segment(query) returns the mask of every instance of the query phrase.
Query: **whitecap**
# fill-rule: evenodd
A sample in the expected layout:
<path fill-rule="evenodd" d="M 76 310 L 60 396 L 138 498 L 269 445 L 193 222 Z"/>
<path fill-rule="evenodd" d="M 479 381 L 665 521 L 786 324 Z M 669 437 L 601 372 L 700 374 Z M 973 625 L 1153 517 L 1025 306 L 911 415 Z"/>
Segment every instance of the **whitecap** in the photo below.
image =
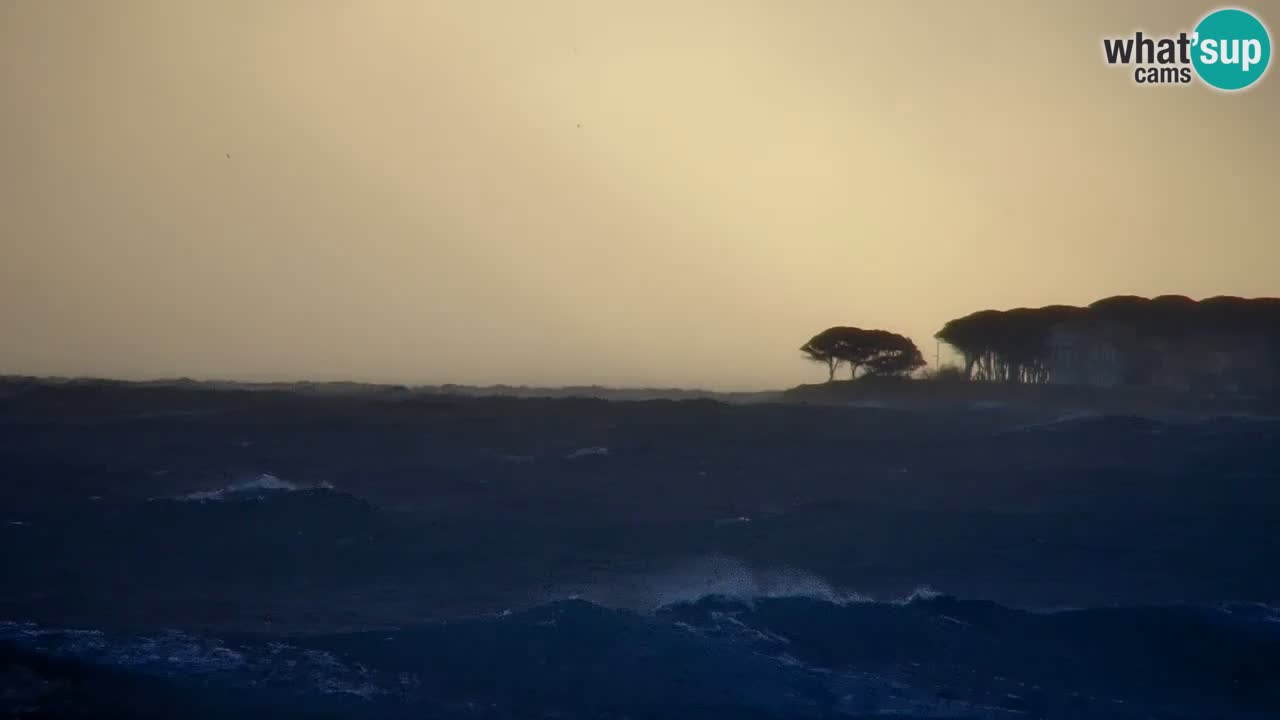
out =
<path fill-rule="evenodd" d="M 998 434 L 1014 433 L 1038 430 L 1048 430 L 1060 428 L 1063 426 L 1075 424 L 1081 421 L 1104 417 L 1101 413 L 1089 411 L 1067 413 L 1046 421 L 1038 422 L 1015 426 L 1002 430 Z"/>
<path fill-rule="evenodd" d="M 214 490 L 197 491 L 180 496 L 176 500 L 187 502 L 195 502 L 218 501 L 230 498 L 241 498 L 254 496 L 254 494 L 292 492 L 303 490 L 332 489 L 332 485 L 327 483 L 311 486 L 304 486 L 284 480 L 272 474 L 264 473 L 254 478 Z"/>
<path fill-rule="evenodd" d="M 904 605 L 920 601 L 927 601 L 936 599 L 945 596 L 943 593 L 927 585 L 922 585 L 915 588 L 906 596 L 894 601 L 895 604 Z"/>
<path fill-rule="evenodd" d="M 566 460 L 576 460 L 593 456 L 607 456 L 611 454 L 609 448 L 601 446 L 592 446 L 577 449 L 569 453 L 564 456 Z"/>
<path fill-rule="evenodd" d="M 654 577 L 642 579 L 632 591 L 639 593 L 648 600 L 646 604 L 655 609 L 683 603 L 694 602 L 709 597 L 720 597 L 749 602 L 760 599 L 805 598 L 840 604 L 867 602 L 872 601 L 867 596 L 838 589 L 822 578 L 810 572 L 791 568 L 757 570 L 736 559 L 713 557 L 692 562 L 677 570 Z"/>

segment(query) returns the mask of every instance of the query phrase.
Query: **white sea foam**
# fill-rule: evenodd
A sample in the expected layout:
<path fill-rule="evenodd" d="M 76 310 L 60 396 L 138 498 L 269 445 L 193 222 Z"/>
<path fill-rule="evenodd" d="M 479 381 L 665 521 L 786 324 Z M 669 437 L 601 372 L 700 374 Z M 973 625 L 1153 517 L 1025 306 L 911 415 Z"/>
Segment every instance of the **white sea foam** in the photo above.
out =
<path fill-rule="evenodd" d="M 253 478 L 218 489 L 192 492 L 178 497 L 179 501 L 196 502 L 218 501 L 230 498 L 241 498 L 268 493 L 291 492 L 303 490 L 332 489 L 332 485 L 327 483 L 311 486 L 305 486 L 283 480 L 272 474 L 265 473 Z"/>
<path fill-rule="evenodd" d="M 1065 426 L 1076 424 L 1081 421 L 1103 417 L 1101 413 L 1089 411 L 1081 411 L 1064 414 L 1050 420 L 1016 426 L 1002 430 L 1000 434 L 1042 430 L 1060 429 Z"/>
<path fill-rule="evenodd" d="M 112 664 L 143 669 L 150 668 L 157 671 L 206 674 L 228 672 L 245 667 L 247 660 L 241 653 L 227 648 L 218 642 L 171 630 L 155 636 L 144 637 L 132 642 L 116 646 L 105 659 Z"/>
<path fill-rule="evenodd" d="M 195 675 L 233 685 L 260 686 L 264 684 L 292 688 L 295 692 L 350 695 L 364 699 L 411 691 L 421 684 L 416 675 L 401 673 L 394 676 L 375 672 L 359 664 L 351 664 L 328 652 L 276 642 L 252 647 L 229 648 L 216 639 L 170 630 L 153 635 L 110 639 L 97 630 L 47 629 L 28 623 L 0 622 L 0 638 L 58 657 L 75 659 L 158 676 Z"/>
<path fill-rule="evenodd" d="M 904 605 L 919 601 L 926 601 L 936 599 L 943 596 L 944 594 L 927 585 L 923 585 L 915 588 L 904 597 L 894 601 L 895 603 Z"/>
<path fill-rule="evenodd" d="M 611 454 L 609 448 L 601 446 L 592 446 L 577 449 L 565 455 L 565 459 L 570 460 L 577 460 L 593 456 L 607 456 Z"/>
<path fill-rule="evenodd" d="M 690 561 L 668 572 L 627 578 L 616 578 L 604 585 L 583 590 L 578 595 L 597 604 L 652 610 L 683 603 L 695 602 L 706 597 L 719 597 L 747 602 L 769 598 L 803 597 L 841 604 L 871 601 L 867 596 L 839 589 L 813 573 L 789 568 L 757 570 L 736 559 L 720 557 L 709 557 Z"/>

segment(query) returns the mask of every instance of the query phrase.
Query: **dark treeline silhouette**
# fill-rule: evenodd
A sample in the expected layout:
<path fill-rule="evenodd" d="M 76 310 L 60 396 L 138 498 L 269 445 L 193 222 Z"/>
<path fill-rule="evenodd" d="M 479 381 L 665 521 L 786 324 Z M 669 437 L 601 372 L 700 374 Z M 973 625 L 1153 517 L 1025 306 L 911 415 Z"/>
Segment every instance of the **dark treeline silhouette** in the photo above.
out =
<path fill-rule="evenodd" d="M 911 373 L 926 364 L 916 344 L 907 337 L 883 330 L 838 326 L 829 328 L 813 337 L 800 348 L 808 359 L 827 365 L 829 373 L 829 381 L 834 379 L 837 370 L 842 363 L 849 366 L 851 379 L 858 377 L 858 370 L 862 369 L 864 375 L 888 376 L 903 376 Z"/>
<path fill-rule="evenodd" d="M 1135 296 L 1115 296 L 1081 307 L 1059 305 L 1003 311 L 984 310 L 948 322 L 935 336 L 952 347 L 962 356 L 964 377 L 976 380 L 1033 383 L 1053 382 L 1098 385 L 1164 386 L 1184 389 L 1205 388 L 1246 391 L 1275 390 L 1280 384 L 1280 299 L 1220 297 L 1197 301 L 1181 296 L 1166 295 L 1151 299 Z"/>
<path fill-rule="evenodd" d="M 1005 311 L 983 310 L 949 322 L 934 336 L 953 347 L 964 359 L 964 375 L 969 379 L 1020 382 L 1047 382 L 1049 378 L 1050 334 L 1054 328 L 1082 317 L 1088 312 L 1085 308 L 1058 305 L 1039 308 L 1022 308 Z"/>

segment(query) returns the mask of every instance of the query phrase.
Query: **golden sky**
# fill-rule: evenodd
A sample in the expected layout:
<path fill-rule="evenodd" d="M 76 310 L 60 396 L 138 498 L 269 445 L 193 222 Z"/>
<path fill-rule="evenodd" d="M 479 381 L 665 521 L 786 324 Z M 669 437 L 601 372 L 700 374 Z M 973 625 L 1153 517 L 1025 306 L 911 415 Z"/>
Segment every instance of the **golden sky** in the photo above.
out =
<path fill-rule="evenodd" d="M 1103 63 L 1102 37 L 1189 30 L 1214 5 L 1195 2 L 857 2 L 853 0 L 349 0 L 4 1 L 0 9 L 0 373 L 151 377 L 690 386 L 730 389 L 781 387 L 825 378 L 825 370 L 799 359 L 798 345 L 829 324 L 881 327 L 911 335 L 932 361 L 934 332 L 948 319 L 982 308 L 1089 302 L 1110 294 L 1280 295 L 1280 79 L 1275 70 L 1246 93 L 1222 94 L 1202 86 L 1138 87 L 1128 70 Z M 1280 1 L 1250 4 L 1278 38 Z"/>

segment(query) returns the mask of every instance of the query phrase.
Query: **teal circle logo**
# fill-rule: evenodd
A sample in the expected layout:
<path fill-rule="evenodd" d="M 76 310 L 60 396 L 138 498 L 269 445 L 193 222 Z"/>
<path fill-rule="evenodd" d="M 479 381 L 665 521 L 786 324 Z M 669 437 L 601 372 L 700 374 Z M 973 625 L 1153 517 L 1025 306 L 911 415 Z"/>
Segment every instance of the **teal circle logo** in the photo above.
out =
<path fill-rule="evenodd" d="M 1268 66 L 1271 54 L 1271 41 L 1266 28 L 1259 19 L 1247 11 L 1232 8 L 1214 11 L 1201 20 L 1194 30 L 1192 62 L 1198 75 L 1205 83 L 1220 90 L 1231 91 L 1243 89 L 1253 84 L 1262 77 Z"/>

